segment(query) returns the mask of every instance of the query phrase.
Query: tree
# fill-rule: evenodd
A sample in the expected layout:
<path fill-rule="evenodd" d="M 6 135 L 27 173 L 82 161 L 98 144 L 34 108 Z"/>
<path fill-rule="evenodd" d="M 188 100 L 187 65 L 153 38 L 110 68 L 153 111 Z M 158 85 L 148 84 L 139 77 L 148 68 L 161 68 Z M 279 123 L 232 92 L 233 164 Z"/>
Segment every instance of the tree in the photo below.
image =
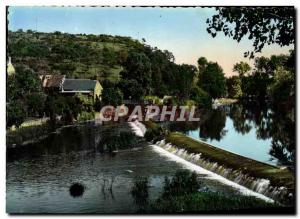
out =
<path fill-rule="evenodd" d="M 197 60 L 198 66 L 199 71 L 201 71 L 205 69 L 208 63 L 207 59 L 205 57 L 201 57 Z"/>
<path fill-rule="evenodd" d="M 223 71 L 223 69 L 216 63 L 210 62 L 206 65 L 208 66 L 204 69 L 202 77 L 203 77 L 202 86 L 203 90 L 207 92 L 212 98 L 215 98 L 220 97 L 225 94 L 225 77 Z"/>
<path fill-rule="evenodd" d="M 120 105 L 123 101 L 123 95 L 119 88 L 104 88 L 102 92 L 102 102 L 106 105 L 111 105 L 115 107 Z"/>
<path fill-rule="evenodd" d="M 242 87 L 241 89 L 242 84 L 241 79 L 237 76 L 233 76 L 231 77 L 226 79 L 226 81 L 227 93 L 228 97 L 233 98 L 241 98 L 243 94 L 242 91 Z"/>
<path fill-rule="evenodd" d="M 254 58 L 254 53 L 261 52 L 265 44 L 277 44 L 280 46 L 288 46 L 295 43 L 295 11 L 294 7 L 216 7 L 217 13 L 205 22 L 208 24 L 207 30 L 214 38 L 217 34 L 217 32 L 223 32 L 227 36 L 239 42 L 245 37 L 253 41 L 254 50 L 250 52 L 245 52 L 244 55 L 246 57 L 250 55 L 250 58 Z"/>
<path fill-rule="evenodd" d="M 275 74 L 274 78 L 275 82 L 269 87 L 269 93 L 273 99 L 275 103 L 282 103 L 293 102 L 295 95 L 295 78 L 293 73 L 287 70 L 286 71 L 283 67 L 279 67 L 275 70 Z"/>
<path fill-rule="evenodd" d="M 131 79 L 132 80 L 121 79 L 118 85 L 118 86 L 121 90 L 123 93 L 125 99 L 139 100 L 143 99 L 141 98 L 146 95 L 146 92 L 142 86 L 137 80 Z"/>
<path fill-rule="evenodd" d="M 136 82 L 142 86 L 145 91 L 146 94 L 149 94 L 150 90 L 151 78 L 151 63 L 149 58 L 143 53 L 131 52 L 128 57 L 124 65 L 125 69 L 120 73 L 122 79 L 131 80 L 136 80 Z"/>
<path fill-rule="evenodd" d="M 205 57 L 201 57 L 197 60 L 198 66 L 198 72 L 199 70 L 198 79 L 198 84 L 200 87 L 203 79 L 202 77 L 204 69 L 207 67 L 208 62 L 206 58 Z"/>
<path fill-rule="evenodd" d="M 111 68 L 112 67 L 116 64 L 117 64 L 118 59 L 117 55 L 115 51 L 106 47 L 105 46 L 102 52 L 103 58 L 103 62 L 108 64 Z"/>
<path fill-rule="evenodd" d="M 246 75 L 246 74 L 250 72 L 251 68 L 249 64 L 245 62 L 241 62 L 243 61 L 240 62 L 235 64 L 233 68 L 233 71 L 238 73 L 240 77 L 242 77 Z"/>
<path fill-rule="evenodd" d="M 41 92 L 42 90 L 41 82 L 37 74 L 28 68 L 27 67 L 18 65 L 17 67 L 16 65 L 16 71 L 15 78 L 18 88 L 23 96 L 24 95 L 27 93 L 36 92 Z"/>
<path fill-rule="evenodd" d="M 177 95 L 182 98 L 180 99 L 185 99 L 189 97 L 191 88 L 193 86 L 191 86 L 192 84 L 197 71 L 196 67 L 192 65 L 183 64 L 179 66 L 179 70 L 176 75 L 176 84 L 178 89 L 178 93 Z"/>
<path fill-rule="evenodd" d="M 7 126 L 15 125 L 14 124 L 18 126 L 22 123 L 26 116 L 34 116 L 43 114 L 44 104 L 45 97 L 42 91 L 41 83 L 39 79 L 37 74 L 29 69 L 23 66 L 17 65 L 16 68 L 16 74 L 13 76 L 8 76 L 7 81 Z"/>
<path fill-rule="evenodd" d="M 196 102 L 197 106 L 206 108 L 211 106 L 211 99 L 208 93 L 204 91 L 204 90 L 197 86 L 193 86 L 191 90 L 191 92 L 190 99 L 194 100 Z"/>
<path fill-rule="evenodd" d="M 28 115 L 37 116 L 43 116 L 44 108 L 44 104 L 46 97 L 43 93 L 40 93 L 37 92 L 29 94 L 26 96 L 26 100 Z"/>
<path fill-rule="evenodd" d="M 16 125 L 17 127 L 23 123 L 25 119 L 25 111 L 23 105 L 23 104 L 19 101 L 14 100 L 7 104 L 6 110 L 6 123 L 7 127 L 12 127 L 10 126 Z"/>

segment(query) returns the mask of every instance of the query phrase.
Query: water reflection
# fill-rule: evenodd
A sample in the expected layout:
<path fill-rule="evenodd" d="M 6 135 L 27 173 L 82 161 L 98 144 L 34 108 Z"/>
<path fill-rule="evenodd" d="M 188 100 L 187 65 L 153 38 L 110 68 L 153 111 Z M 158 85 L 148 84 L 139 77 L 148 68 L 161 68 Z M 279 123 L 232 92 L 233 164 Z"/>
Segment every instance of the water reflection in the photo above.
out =
<path fill-rule="evenodd" d="M 210 140 L 215 140 L 220 141 L 226 134 L 227 130 L 223 128 L 225 128 L 226 118 L 226 112 L 220 109 L 210 111 L 203 116 L 203 119 L 201 123 L 200 121 L 200 128 L 199 137 L 205 141 Z"/>
<path fill-rule="evenodd" d="M 293 169 L 295 158 L 295 124 L 293 111 L 289 112 L 282 112 L 275 108 L 267 104 L 252 102 L 246 102 L 241 104 L 235 104 L 221 108 L 202 112 L 201 121 L 192 123 L 173 123 L 168 125 L 172 131 L 179 131 L 194 138 L 200 139 L 227 150 L 264 162 L 277 165 L 286 165 Z"/>

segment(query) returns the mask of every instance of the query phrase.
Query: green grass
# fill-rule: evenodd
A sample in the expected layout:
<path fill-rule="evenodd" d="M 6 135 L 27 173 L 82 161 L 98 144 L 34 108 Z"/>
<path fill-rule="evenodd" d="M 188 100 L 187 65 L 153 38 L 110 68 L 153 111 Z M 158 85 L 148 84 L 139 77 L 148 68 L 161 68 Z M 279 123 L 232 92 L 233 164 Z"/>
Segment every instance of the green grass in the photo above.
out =
<path fill-rule="evenodd" d="M 176 146 L 180 148 L 186 149 L 189 153 L 201 153 L 204 158 L 213 162 L 217 162 L 222 165 L 228 168 L 232 168 L 236 170 L 240 170 L 244 173 L 256 178 L 260 178 L 269 179 L 272 186 L 283 186 L 287 187 L 290 191 L 294 192 L 294 185 L 295 179 L 293 173 L 287 169 L 283 169 L 260 162 L 217 148 L 203 142 L 198 141 L 184 135 L 180 133 L 171 133 L 166 137 L 166 141 L 171 143 Z"/>
<path fill-rule="evenodd" d="M 195 193 L 182 196 L 176 196 L 165 198 L 159 198 L 158 200 L 151 204 L 149 212 L 154 213 L 199 213 L 219 212 L 217 211 L 227 212 L 247 210 L 252 210 L 254 214 L 256 210 L 267 210 L 271 211 L 280 208 L 280 206 L 276 204 L 263 201 L 254 197 L 248 196 L 234 196 L 228 197 L 218 193 L 206 192 L 199 192 Z"/>

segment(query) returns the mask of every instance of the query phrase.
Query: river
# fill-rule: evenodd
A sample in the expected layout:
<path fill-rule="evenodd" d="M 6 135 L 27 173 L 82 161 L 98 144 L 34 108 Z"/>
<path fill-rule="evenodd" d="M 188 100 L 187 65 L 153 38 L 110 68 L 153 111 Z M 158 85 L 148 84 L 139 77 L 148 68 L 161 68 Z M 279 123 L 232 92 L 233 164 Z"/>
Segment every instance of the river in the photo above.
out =
<path fill-rule="evenodd" d="M 295 159 L 295 124 L 292 112 L 281 114 L 267 105 L 250 102 L 246 104 L 235 104 L 224 106 L 214 110 L 208 110 L 202 113 L 200 117 L 200 122 L 189 122 L 184 123 L 180 122 L 168 123 L 166 124 L 171 131 L 177 131 L 185 134 L 195 139 L 204 141 L 210 144 L 228 151 L 262 162 L 277 166 L 290 166 L 293 170 Z"/>
<path fill-rule="evenodd" d="M 135 213 L 138 208 L 131 197 L 130 190 L 136 177 L 143 176 L 149 177 L 150 185 L 150 200 L 154 200 L 160 195 L 165 177 L 171 177 L 179 169 L 195 170 L 203 184 L 204 189 L 229 196 L 240 194 L 252 194 L 251 191 L 239 186 L 198 167 L 194 167 L 179 158 L 175 158 L 153 145 L 148 145 L 141 147 L 135 147 L 140 145 L 139 141 L 124 137 L 122 133 L 131 131 L 127 123 L 110 126 L 96 126 L 92 124 L 88 124 L 65 128 L 38 143 L 21 147 L 7 149 L 6 209 L 8 213 L 124 213 Z M 72 196 L 69 191 L 71 185 L 76 182 L 84 185 L 85 189 L 81 197 Z M 124 149 L 113 155 L 102 152 L 111 149 L 111 143 L 123 145 Z M 112 190 L 108 190 L 112 182 Z M 119 140 L 122 135 L 123 141 Z"/>

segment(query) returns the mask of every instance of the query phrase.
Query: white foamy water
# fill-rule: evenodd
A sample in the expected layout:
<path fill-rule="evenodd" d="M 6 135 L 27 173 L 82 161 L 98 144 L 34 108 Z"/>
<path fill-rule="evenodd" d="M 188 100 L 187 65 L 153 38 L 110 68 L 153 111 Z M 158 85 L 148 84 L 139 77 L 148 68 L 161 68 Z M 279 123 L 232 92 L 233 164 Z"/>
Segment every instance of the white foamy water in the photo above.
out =
<path fill-rule="evenodd" d="M 155 151 L 161 155 L 166 157 L 176 162 L 181 164 L 187 168 L 200 174 L 204 174 L 207 175 L 207 178 L 213 179 L 230 186 L 236 189 L 242 194 L 248 196 L 253 196 L 268 202 L 274 202 L 274 200 L 263 195 L 259 193 L 253 191 L 247 188 L 229 180 L 217 174 L 207 170 L 199 166 L 187 161 L 180 157 L 176 156 L 176 155 L 171 153 L 156 145 L 151 145 L 151 146 L 154 150 Z"/>
<path fill-rule="evenodd" d="M 132 122 L 128 122 L 129 124 L 129 125 L 134 133 L 136 135 L 140 137 L 144 137 L 146 130 L 146 126 L 145 128 L 144 124 L 141 123 L 137 120 L 136 120 Z"/>

